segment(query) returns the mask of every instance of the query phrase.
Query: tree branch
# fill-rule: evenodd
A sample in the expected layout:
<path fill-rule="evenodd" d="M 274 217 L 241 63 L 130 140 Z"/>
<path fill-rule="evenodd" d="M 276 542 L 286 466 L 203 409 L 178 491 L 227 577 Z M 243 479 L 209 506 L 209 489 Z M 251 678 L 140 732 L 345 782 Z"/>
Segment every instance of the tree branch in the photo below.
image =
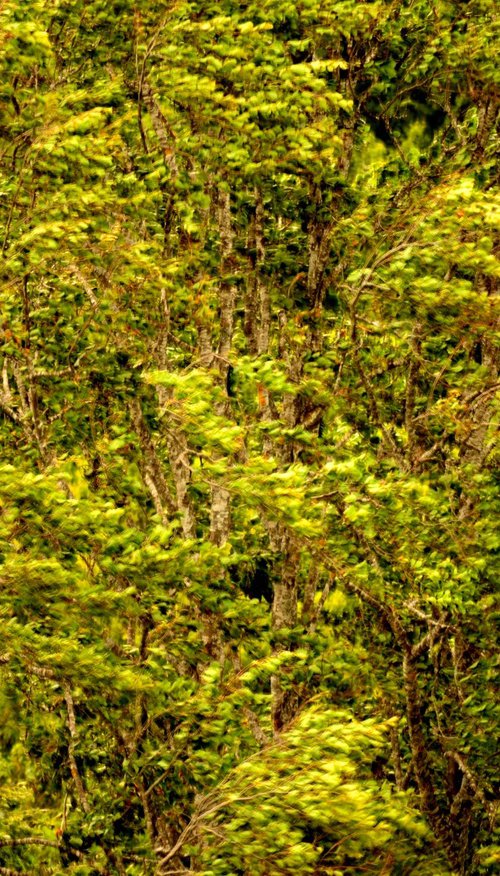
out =
<path fill-rule="evenodd" d="M 80 804 L 85 813 L 89 814 L 91 810 L 81 777 L 79 773 L 74 752 L 78 738 L 78 734 L 73 700 L 70 687 L 66 682 L 64 685 L 64 696 L 67 708 L 68 721 L 68 725 L 70 733 L 70 741 L 68 747 L 68 755 L 71 772 Z"/>
<path fill-rule="evenodd" d="M 0 848 L 2 847 L 28 845 L 35 845 L 51 847 L 52 848 L 59 849 L 59 844 L 44 838 L 36 837 L 22 837 L 18 838 L 0 838 Z"/>

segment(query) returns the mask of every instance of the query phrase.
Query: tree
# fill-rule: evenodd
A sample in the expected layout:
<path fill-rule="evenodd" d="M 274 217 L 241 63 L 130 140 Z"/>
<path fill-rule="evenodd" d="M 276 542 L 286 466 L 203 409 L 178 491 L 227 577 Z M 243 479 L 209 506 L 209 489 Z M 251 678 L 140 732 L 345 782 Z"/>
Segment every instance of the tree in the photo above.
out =
<path fill-rule="evenodd" d="M 495 188 L 497 27 L 492 2 L 368 2 L 155 3 L 8 0 L 1 5 L 3 102 L 1 110 L 2 312 L 2 613 L 2 828 L 0 860 L 5 872 L 194 873 L 489 873 L 498 861 L 495 831 L 494 673 L 497 356 L 498 201 Z"/>

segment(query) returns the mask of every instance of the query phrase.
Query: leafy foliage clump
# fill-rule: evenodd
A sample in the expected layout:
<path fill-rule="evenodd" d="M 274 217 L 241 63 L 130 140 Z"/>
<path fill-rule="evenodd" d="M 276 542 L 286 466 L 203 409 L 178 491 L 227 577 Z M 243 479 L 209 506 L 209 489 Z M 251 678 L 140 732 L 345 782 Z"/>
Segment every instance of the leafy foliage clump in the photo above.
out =
<path fill-rule="evenodd" d="M 437 855 L 419 864 L 428 833 L 407 795 L 375 780 L 373 774 L 379 757 L 383 761 L 388 728 L 371 720 L 356 721 L 347 713 L 316 707 L 305 711 L 284 738 L 258 756 L 243 762 L 229 775 L 218 792 L 204 801 L 206 812 L 202 832 L 207 874 L 251 873 L 284 874 L 297 872 L 331 874 L 364 871 L 379 873 L 390 864 L 394 873 L 447 872 Z"/>

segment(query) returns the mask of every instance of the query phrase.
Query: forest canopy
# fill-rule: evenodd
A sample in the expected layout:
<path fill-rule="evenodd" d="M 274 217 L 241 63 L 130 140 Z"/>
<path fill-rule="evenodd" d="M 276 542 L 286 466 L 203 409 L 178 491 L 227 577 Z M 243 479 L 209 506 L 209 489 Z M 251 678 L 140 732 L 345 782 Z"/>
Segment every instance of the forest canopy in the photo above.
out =
<path fill-rule="evenodd" d="M 498 449 L 499 220 L 498 171 L 499 18 L 492 0 L 262 0 L 258 3 L 229 0 L 0 0 L 0 442 L 0 874 L 7 876 L 168 876 L 488 876 L 500 863 L 498 816 Z"/>

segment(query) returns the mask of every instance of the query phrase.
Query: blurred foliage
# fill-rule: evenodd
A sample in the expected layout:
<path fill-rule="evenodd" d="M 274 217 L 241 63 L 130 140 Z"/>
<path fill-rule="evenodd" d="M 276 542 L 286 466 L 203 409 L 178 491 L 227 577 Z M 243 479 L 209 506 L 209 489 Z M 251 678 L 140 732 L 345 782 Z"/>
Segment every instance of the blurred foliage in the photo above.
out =
<path fill-rule="evenodd" d="M 0 0 L 0 215 L 1 219 L 0 464 L 0 874 L 159 876 L 184 872 L 208 876 L 489 874 L 498 864 L 497 650 L 498 462 L 498 19 L 492 1 L 283 0 L 153 3 L 136 0 Z M 277 727 L 276 711 L 280 696 L 293 713 Z"/>

